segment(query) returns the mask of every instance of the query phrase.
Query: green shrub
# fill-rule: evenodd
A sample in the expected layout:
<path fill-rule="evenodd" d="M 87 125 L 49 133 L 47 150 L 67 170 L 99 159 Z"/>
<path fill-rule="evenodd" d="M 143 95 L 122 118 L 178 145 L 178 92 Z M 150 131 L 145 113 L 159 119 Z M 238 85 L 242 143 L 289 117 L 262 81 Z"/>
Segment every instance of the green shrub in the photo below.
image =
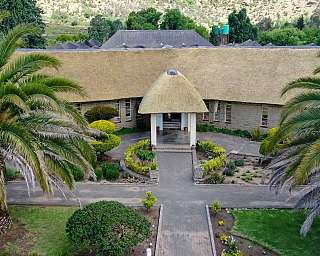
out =
<path fill-rule="evenodd" d="M 80 166 L 72 166 L 71 170 L 75 181 L 83 181 L 84 179 L 84 172 Z"/>
<path fill-rule="evenodd" d="M 11 166 L 6 166 L 5 173 L 5 180 L 7 181 L 11 181 L 15 180 L 20 176 L 20 172 L 15 168 Z"/>
<path fill-rule="evenodd" d="M 221 204 L 218 200 L 214 200 L 211 204 L 211 209 L 213 213 L 213 214 L 217 214 L 217 213 L 221 212 L 222 209 Z"/>
<path fill-rule="evenodd" d="M 225 156 L 220 156 L 204 162 L 202 165 L 203 168 L 206 175 L 207 175 L 220 169 L 225 165 Z"/>
<path fill-rule="evenodd" d="M 107 180 L 109 181 L 116 180 L 119 178 L 120 174 L 120 168 L 119 164 L 115 163 L 106 163 L 102 165 L 101 170 L 102 168 L 103 177 Z"/>
<path fill-rule="evenodd" d="M 278 132 L 278 128 L 272 128 L 268 130 L 266 138 L 261 142 L 259 150 L 260 154 L 265 155 L 266 155 L 277 152 L 278 149 L 279 151 L 280 145 L 280 144 L 273 147 L 272 148 L 271 141 L 277 136 Z"/>
<path fill-rule="evenodd" d="M 145 193 L 145 197 L 142 201 L 144 206 L 145 206 L 147 210 L 150 210 L 154 205 L 157 201 L 157 199 L 153 194 L 151 191 L 149 191 Z"/>
<path fill-rule="evenodd" d="M 285 46 L 300 45 L 304 43 L 305 37 L 305 33 L 302 31 L 296 28 L 277 28 L 279 29 L 274 29 L 270 31 L 263 32 L 259 35 L 259 39 L 258 40 L 260 44 L 265 45 L 269 43 L 280 46 Z"/>
<path fill-rule="evenodd" d="M 56 42 L 62 42 L 60 43 L 67 42 L 73 42 L 84 41 L 88 39 L 88 35 L 83 34 L 79 33 L 77 34 L 72 35 L 64 34 L 60 35 L 55 38 Z"/>
<path fill-rule="evenodd" d="M 223 174 L 227 176 L 233 176 L 236 169 L 236 166 L 235 161 L 231 160 L 226 164 L 226 168 L 223 173 Z"/>
<path fill-rule="evenodd" d="M 149 150 L 148 150 L 141 149 L 137 150 L 137 156 L 138 156 L 140 160 L 145 161 L 152 161 L 155 157 L 155 153 Z"/>
<path fill-rule="evenodd" d="M 140 174 L 147 176 L 150 170 L 156 170 L 158 166 L 155 159 L 151 161 L 146 161 L 140 162 L 136 161 L 135 157 L 137 156 L 137 152 L 141 149 L 145 150 L 149 150 L 150 148 L 150 140 L 146 139 L 144 140 L 138 141 L 138 142 L 129 146 L 126 151 L 124 155 L 124 159 L 127 167 L 132 170 Z"/>
<path fill-rule="evenodd" d="M 215 170 L 207 180 L 206 180 L 208 184 L 223 184 L 225 179 L 225 177 L 216 171 Z"/>
<path fill-rule="evenodd" d="M 89 127 L 94 129 L 99 130 L 108 134 L 114 133 L 116 129 L 116 125 L 113 122 L 105 120 L 98 120 L 91 123 L 90 123 Z"/>
<path fill-rule="evenodd" d="M 235 166 L 241 167 L 239 166 L 244 166 L 245 162 L 245 160 L 243 159 L 236 159 L 238 160 L 234 160 Z"/>
<path fill-rule="evenodd" d="M 103 176 L 102 168 L 101 167 L 97 167 L 94 171 L 96 176 L 97 181 L 98 181 L 102 180 Z"/>
<path fill-rule="evenodd" d="M 102 201 L 90 204 L 74 212 L 67 222 L 66 227 L 66 234 L 68 239 L 77 247 L 84 247 L 92 250 L 95 255 L 121 256 L 125 254 L 128 249 L 136 245 L 150 237 L 151 233 L 151 224 L 146 218 L 134 210 L 118 202 L 110 201 Z"/>
<path fill-rule="evenodd" d="M 212 157 L 216 158 L 217 157 L 221 157 L 225 156 L 225 149 L 210 141 L 198 141 L 196 147 L 197 147 L 197 151 L 203 152 L 205 153 L 209 153 Z"/>
<path fill-rule="evenodd" d="M 257 141 L 259 141 L 261 138 L 263 134 L 263 132 L 261 128 L 258 127 L 253 129 L 252 128 L 251 135 L 252 140 Z"/>
<path fill-rule="evenodd" d="M 105 106 L 104 105 L 100 106 L 97 106 L 92 108 L 86 112 L 85 113 L 84 115 L 86 119 L 87 119 L 89 123 L 99 120 L 108 120 L 118 116 L 118 111 L 114 108 L 109 106 Z"/>
<path fill-rule="evenodd" d="M 92 146 L 94 147 L 95 151 L 99 153 L 103 153 L 111 150 L 116 147 L 120 145 L 121 141 L 121 138 L 118 136 L 113 134 L 109 134 L 105 140 L 103 141 L 95 141 L 91 142 Z"/>
<path fill-rule="evenodd" d="M 250 132 L 245 130 L 233 130 L 225 128 L 219 128 L 215 127 L 212 125 L 206 124 L 202 124 L 197 127 L 197 130 L 201 132 L 209 132 L 222 133 L 224 134 L 236 136 L 246 138 L 251 138 Z"/>

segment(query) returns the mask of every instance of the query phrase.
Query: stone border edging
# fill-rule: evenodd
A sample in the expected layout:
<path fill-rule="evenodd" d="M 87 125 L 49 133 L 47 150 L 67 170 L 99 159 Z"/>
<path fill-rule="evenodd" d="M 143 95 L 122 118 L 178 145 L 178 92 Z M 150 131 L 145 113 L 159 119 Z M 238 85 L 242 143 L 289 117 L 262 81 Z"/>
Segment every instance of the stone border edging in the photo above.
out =
<path fill-rule="evenodd" d="M 213 256 L 217 256 L 217 254 L 215 244 L 213 230 L 210 216 L 209 207 L 206 203 L 205 209 L 206 208 L 207 221 L 208 225 L 209 233 L 210 237 L 210 241 L 212 249 Z"/>
<path fill-rule="evenodd" d="M 157 256 L 161 255 L 160 254 L 159 250 L 158 250 L 160 242 L 161 237 L 162 225 L 163 208 L 163 204 L 160 204 L 160 208 L 158 224 L 157 236 L 156 240 L 155 251 L 154 255 Z"/>

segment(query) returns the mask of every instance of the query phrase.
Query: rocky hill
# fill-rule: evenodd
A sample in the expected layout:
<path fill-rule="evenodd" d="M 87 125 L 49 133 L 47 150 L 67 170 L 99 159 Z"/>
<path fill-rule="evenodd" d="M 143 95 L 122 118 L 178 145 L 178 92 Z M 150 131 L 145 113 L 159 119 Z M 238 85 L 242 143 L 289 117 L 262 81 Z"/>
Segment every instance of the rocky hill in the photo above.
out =
<path fill-rule="evenodd" d="M 149 7 L 154 7 L 159 10 L 163 11 L 168 8 L 179 8 L 185 14 L 193 18 L 202 24 L 208 27 L 217 22 L 225 22 L 229 13 L 234 9 L 239 9 L 243 7 L 247 8 L 249 15 L 253 21 L 257 22 L 264 17 L 270 17 L 274 20 L 286 20 L 290 21 L 295 19 L 302 14 L 308 16 L 313 13 L 315 9 L 320 8 L 320 4 L 319 0 L 37 0 L 39 6 L 43 9 L 45 18 L 49 21 L 53 20 L 58 21 L 61 16 L 69 21 L 73 19 L 77 22 L 86 23 L 93 16 L 97 14 L 102 14 L 106 16 L 120 18 L 124 19 L 131 11 Z"/>

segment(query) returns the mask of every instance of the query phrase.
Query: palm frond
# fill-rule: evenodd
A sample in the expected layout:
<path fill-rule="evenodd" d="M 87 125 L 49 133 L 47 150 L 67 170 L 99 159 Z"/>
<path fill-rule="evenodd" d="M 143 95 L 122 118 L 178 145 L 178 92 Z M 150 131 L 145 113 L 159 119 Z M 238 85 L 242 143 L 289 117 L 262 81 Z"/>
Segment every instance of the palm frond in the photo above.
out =
<path fill-rule="evenodd" d="M 53 90 L 55 92 L 65 92 L 77 94 L 84 96 L 85 96 L 83 88 L 77 83 L 68 79 L 67 79 L 60 77 L 51 77 L 41 81 L 41 83 L 47 86 Z"/>
<path fill-rule="evenodd" d="M 320 202 L 319 200 L 317 205 L 318 206 L 316 206 L 310 210 L 310 211 L 300 230 L 300 234 L 304 236 L 308 233 L 315 219 L 319 216 L 320 212 Z"/>
<path fill-rule="evenodd" d="M 291 82 L 283 88 L 281 95 L 282 96 L 286 94 L 289 91 L 293 89 L 310 89 L 319 90 L 320 88 L 320 78 L 316 77 L 307 77 L 303 78 L 300 78 Z"/>

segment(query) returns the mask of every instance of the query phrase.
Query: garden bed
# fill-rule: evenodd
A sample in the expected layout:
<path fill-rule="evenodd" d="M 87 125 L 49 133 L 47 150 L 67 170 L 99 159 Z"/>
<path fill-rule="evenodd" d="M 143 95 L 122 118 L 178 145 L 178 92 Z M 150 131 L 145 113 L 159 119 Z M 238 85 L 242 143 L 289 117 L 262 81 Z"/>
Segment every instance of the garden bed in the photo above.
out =
<path fill-rule="evenodd" d="M 203 174 L 200 183 L 205 184 L 246 184 L 261 185 L 266 184 L 269 182 L 272 172 L 260 164 L 260 156 L 248 155 L 232 152 L 227 155 L 226 154 L 223 148 L 209 141 L 200 141 L 197 145 L 197 159 L 198 165 L 202 170 Z"/>
<path fill-rule="evenodd" d="M 215 245 L 218 256 L 220 256 L 224 250 L 227 250 L 228 246 L 227 239 L 233 238 L 238 248 L 243 254 L 239 254 L 239 256 L 276 256 L 280 255 L 274 252 L 273 252 L 258 244 L 254 242 L 239 236 L 232 234 L 232 230 L 235 222 L 234 218 L 230 212 L 226 210 L 222 210 L 220 213 L 213 214 L 211 210 L 210 216 L 213 228 Z M 224 224 L 219 226 L 218 222 L 223 220 Z"/>
<path fill-rule="evenodd" d="M 0 255 L 5 255 L 16 256 L 27 255 L 32 252 L 36 252 L 42 255 L 54 256 L 58 255 L 73 256 L 90 256 L 86 253 L 78 252 L 70 243 L 66 238 L 65 229 L 65 225 L 68 219 L 77 208 L 73 207 L 53 207 L 31 206 L 11 206 L 10 209 L 14 221 L 11 228 L 6 234 L 1 236 L 0 243 Z M 159 207 L 155 207 L 148 211 L 142 207 L 136 207 L 135 209 L 149 220 L 152 226 L 152 233 L 151 237 L 140 244 L 130 249 L 130 251 L 124 256 L 138 256 L 145 255 L 146 248 L 152 243 L 152 251 L 154 256 L 154 249 L 156 242 L 159 214 Z"/>

